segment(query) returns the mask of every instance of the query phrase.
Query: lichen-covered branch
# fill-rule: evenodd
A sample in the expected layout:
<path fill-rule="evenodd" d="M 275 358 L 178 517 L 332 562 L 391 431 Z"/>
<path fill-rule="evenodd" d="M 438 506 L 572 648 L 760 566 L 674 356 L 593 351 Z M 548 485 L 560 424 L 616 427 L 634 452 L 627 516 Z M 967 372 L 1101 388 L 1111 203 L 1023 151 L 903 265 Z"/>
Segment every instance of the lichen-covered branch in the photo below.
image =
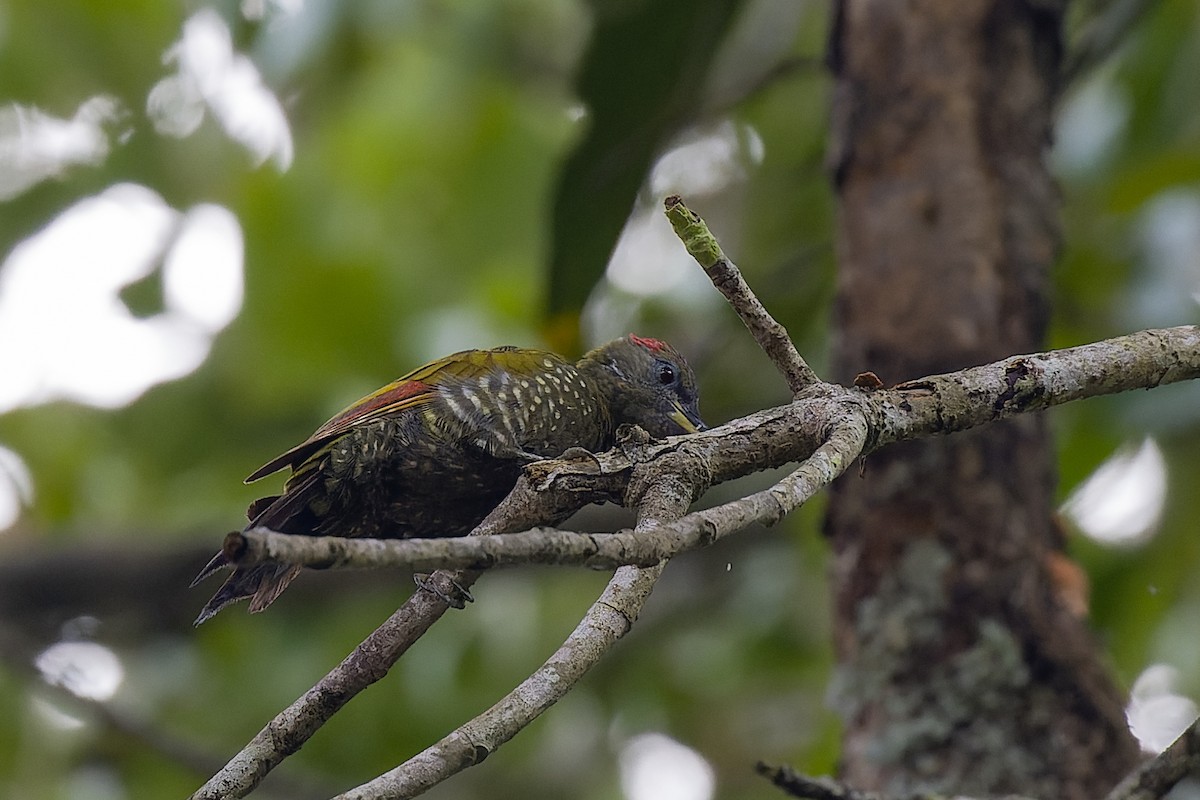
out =
<path fill-rule="evenodd" d="M 680 196 L 672 195 L 665 199 L 665 213 L 688 252 L 699 264 L 739 316 L 756 341 L 782 374 L 794 395 L 808 386 L 818 383 L 819 379 L 796 349 L 784 327 L 772 317 L 750 288 L 735 265 L 725 254 L 701 217 L 686 206 Z"/>
<path fill-rule="evenodd" d="M 339 537 L 316 537 L 279 533 L 263 528 L 229 534 L 225 550 L 239 554 L 232 563 L 242 566 L 268 561 L 297 564 L 315 568 L 346 568 L 361 569 L 397 567 L 419 571 L 438 569 L 483 569 L 512 564 L 576 565 L 597 569 L 613 569 L 623 565 L 650 566 L 671 555 L 663 537 L 642 537 L 630 530 L 607 533 L 586 533 L 539 526 L 528 531 L 491 537 L 423 539 L 347 539 Z"/>
<path fill-rule="evenodd" d="M 1015 356 L 986 365 L 903 383 L 891 389 L 871 393 L 872 404 L 878 416 L 872 423 L 874 447 L 933 434 L 957 432 L 999 419 L 1076 400 L 1168 384 L 1200 377 L 1200 326 L 1183 326 L 1165 329 L 1148 330 L 1072 348 L 1036 354 Z"/>

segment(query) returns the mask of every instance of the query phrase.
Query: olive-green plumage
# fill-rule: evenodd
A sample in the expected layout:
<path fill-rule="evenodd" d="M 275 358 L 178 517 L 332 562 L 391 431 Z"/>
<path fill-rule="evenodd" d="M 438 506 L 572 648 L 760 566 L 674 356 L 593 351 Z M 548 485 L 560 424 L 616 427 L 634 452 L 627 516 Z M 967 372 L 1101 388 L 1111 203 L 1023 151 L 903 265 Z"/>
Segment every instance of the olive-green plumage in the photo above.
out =
<path fill-rule="evenodd" d="M 248 483 L 287 467 L 293 469 L 280 494 L 255 501 L 248 510 L 250 525 L 293 534 L 395 538 L 466 535 L 512 489 L 524 464 L 578 447 L 598 451 L 611 446 L 617 425 L 632 422 L 658 437 L 702 430 L 694 373 L 680 354 L 664 342 L 630 335 L 592 350 L 574 365 L 549 352 L 509 347 L 459 352 L 419 368 L 360 400 L 324 424 L 311 437 L 251 474 Z M 301 570 L 294 566 L 266 564 L 235 570 L 201 612 L 197 625 L 231 603 L 250 596 L 252 613 L 268 606 Z M 198 576 L 194 584 L 229 564 L 220 552 Z"/>

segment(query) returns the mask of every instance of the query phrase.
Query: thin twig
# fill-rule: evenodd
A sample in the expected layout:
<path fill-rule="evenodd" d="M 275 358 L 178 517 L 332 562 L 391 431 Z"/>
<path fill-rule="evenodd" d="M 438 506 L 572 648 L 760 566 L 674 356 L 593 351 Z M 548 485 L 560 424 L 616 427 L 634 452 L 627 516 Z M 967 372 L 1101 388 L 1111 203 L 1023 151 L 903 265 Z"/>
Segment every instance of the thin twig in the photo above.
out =
<path fill-rule="evenodd" d="M 786 765 L 775 767 L 760 761 L 756 766 L 756 772 L 771 781 L 771 783 L 791 796 L 805 800 L 881 800 L 881 796 L 871 792 L 860 791 L 827 777 L 811 777 L 798 772 Z"/>
<path fill-rule="evenodd" d="M 334 800 L 385 800 L 414 797 L 491 754 L 566 694 L 632 626 L 665 566 L 665 562 L 647 569 L 621 567 L 569 637 L 544 664 L 496 704 L 422 752 L 384 774 L 341 795 Z M 645 494 L 646 511 L 639 510 L 638 532 L 650 532 L 669 519 L 681 516 L 690 501 L 691 491 L 670 491 L 659 484 Z"/>
<path fill-rule="evenodd" d="M 625 567 L 618 569 L 604 591 L 558 650 L 538 669 L 493 706 L 426 749 L 388 772 L 338 796 L 336 800 L 378 800 L 413 797 L 482 760 L 514 736 L 571 690 L 613 645 L 629 630 L 663 569 L 664 563 L 647 569 Z"/>
<path fill-rule="evenodd" d="M 673 195 L 665 198 L 665 212 L 675 231 L 687 250 L 705 271 L 716 288 L 723 294 L 757 342 L 783 376 L 794 396 L 820 380 L 796 349 L 784 327 L 772 317 L 750 288 L 735 265 L 727 257 L 701 217 L 685 205 L 679 196 Z"/>
<path fill-rule="evenodd" d="M 904 794 L 888 795 L 877 792 L 860 790 L 828 777 L 809 777 L 785 765 L 776 767 L 760 762 L 756 766 L 756 772 L 770 780 L 775 785 L 791 796 L 808 800 L 948 800 L 944 794 L 929 792 L 912 792 Z M 1030 800 L 1030 798 L 1018 795 L 989 796 L 988 800 Z M 955 795 L 954 800 L 972 800 L 965 795 Z"/>
<path fill-rule="evenodd" d="M 448 608 L 446 602 L 428 592 L 416 591 L 408 600 L 331 671 L 270 722 L 219 771 L 191 796 L 193 800 L 220 800 L 243 797 L 256 787 L 265 776 L 288 756 L 295 752 L 348 701 L 363 689 L 382 678 L 396 661 Z M 460 576 L 458 584 L 466 589 L 479 574 Z"/>
<path fill-rule="evenodd" d="M 1198 718 L 1165 750 L 1156 757 L 1142 764 L 1126 777 L 1106 796 L 1105 800 L 1155 800 L 1163 797 L 1180 781 L 1189 774 L 1200 775 L 1200 718 Z"/>

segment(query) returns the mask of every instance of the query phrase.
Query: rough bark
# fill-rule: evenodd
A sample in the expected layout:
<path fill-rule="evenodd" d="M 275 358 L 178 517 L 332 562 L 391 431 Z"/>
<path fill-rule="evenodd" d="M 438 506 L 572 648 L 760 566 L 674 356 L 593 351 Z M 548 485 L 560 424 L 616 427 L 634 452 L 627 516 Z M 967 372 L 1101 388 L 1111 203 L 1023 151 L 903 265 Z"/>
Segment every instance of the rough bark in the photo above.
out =
<path fill-rule="evenodd" d="M 1134 765 L 1138 751 L 1124 721 L 1122 695 L 1106 674 L 1098 648 L 1083 622 L 1059 597 L 1049 567 L 1062 559 L 1063 539 L 1053 521 L 1054 453 L 1041 415 L 1026 415 L 950 438 L 900 444 L 869 457 L 863 477 L 849 474 L 836 483 L 826 524 L 834 549 L 835 643 L 839 664 L 838 707 L 845 720 L 842 777 L 851 785 L 894 793 L 918 790 L 1073 798 L 1101 796 Z M 839 382 L 871 369 L 887 384 L 1039 349 L 1048 313 L 1048 273 L 1060 243 L 1057 193 L 1043 159 L 1049 140 L 1060 49 L 1061 6 L 1051 3 L 963 0 L 845 0 L 837 5 L 829 52 L 835 82 L 830 166 L 839 200 L 839 276 L 834 363 Z"/>

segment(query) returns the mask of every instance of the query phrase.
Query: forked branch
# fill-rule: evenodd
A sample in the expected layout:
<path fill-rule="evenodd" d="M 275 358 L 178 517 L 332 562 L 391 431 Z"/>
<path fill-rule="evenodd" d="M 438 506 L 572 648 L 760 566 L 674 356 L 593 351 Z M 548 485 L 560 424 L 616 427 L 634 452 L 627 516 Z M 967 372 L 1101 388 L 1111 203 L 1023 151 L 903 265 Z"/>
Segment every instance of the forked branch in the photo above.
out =
<path fill-rule="evenodd" d="M 488 755 L 564 695 L 631 626 L 668 558 L 757 524 L 772 524 L 811 498 L 860 456 L 893 442 L 959 431 L 1005 417 L 1079 399 L 1200 377 L 1200 328 L 1192 326 L 1144 332 L 1071 349 L 1023 356 L 887 388 L 842 387 L 820 382 L 720 248 L 701 219 L 675 198 L 667 199 L 667 213 L 680 236 L 788 382 L 796 397 L 792 404 L 758 412 L 703 433 L 656 442 L 630 442 L 592 459 L 547 461 L 534 464 L 505 501 L 477 529 L 472 537 L 429 540 L 354 540 L 288 536 L 258 529 L 232 536 L 225 552 L 238 565 L 274 560 L 325 567 L 400 566 L 412 569 L 455 568 L 458 572 L 435 572 L 434 584 L 467 588 L 485 568 L 512 563 L 549 563 L 620 567 L 605 591 L 561 648 L 499 703 L 415 757 L 342 797 L 411 797 Z M 198 799 L 243 797 L 357 693 L 379 679 L 448 606 L 442 595 L 420 590 L 340 664 L 274 720 L 192 797 Z M 637 529 L 608 534 L 583 534 L 547 529 L 588 503 L 612 498 L 640 511 Z M 684 515 L 687 506 L 711 485 L 797 461 L 797 469 L 773 487 L 716 507 Z"/>

